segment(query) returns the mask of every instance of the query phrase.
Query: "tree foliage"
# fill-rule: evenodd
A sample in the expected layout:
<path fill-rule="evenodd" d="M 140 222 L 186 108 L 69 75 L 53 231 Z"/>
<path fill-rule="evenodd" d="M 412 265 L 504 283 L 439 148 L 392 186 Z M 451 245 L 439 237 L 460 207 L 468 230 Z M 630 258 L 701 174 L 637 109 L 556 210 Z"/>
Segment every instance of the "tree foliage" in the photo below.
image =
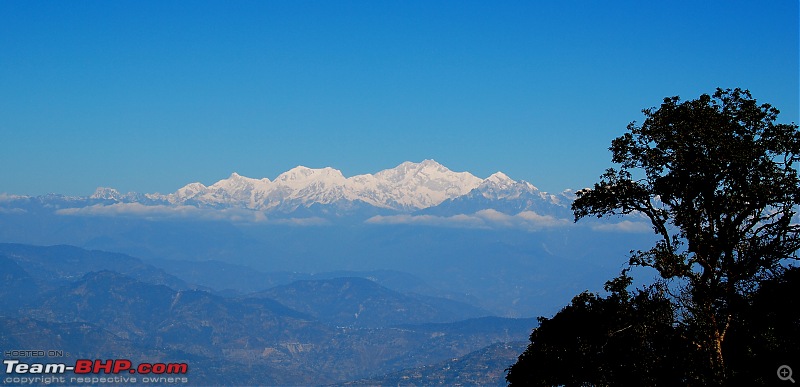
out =
<path fill-rule="evenodd" d="M 630 285 L 631 278 L 624 274 L 618 278 L 607 283 L 606 290 L 612 293 L 606 298 L 586 292 L 575 297 L 570 304 L 551 319 L 539 317 L 540 326 L 532 332 L 529 346 L 510 369 L 506 379 L 513 385 L 552 386 L 660 386 L 685 385 L 683 369 L 692 365 L 684 355 L 688 348 L 686 340 L 674 329 L 674 309 L 672 304 L 664 295 L 664 290 L 659 285 L 630 293 L 626 288 Z"/>
<path fill-rule="evenodd" d="M 572 302 L 552 318 L 539 318 L 540 326 L 532 332 L 528 348 L 508 370 L 507 381 L 513 386 L 645 386 L 709 385 L 716 382 L 703 361 L 705 354 L 691 342 L 693 326 L 680 323 L 675 304 L 668 296 L 663 282 L 632 292 L 625 290 L 631 280 L 624 275 L 606 284 L 606 290 L 611 293 L 605 297 L 585 292 L 575 297 Z M 800 358 L 800 300 L 791 296 L 800 293 L 800 268 L 790 268 L 763 280 L 757 290 L 741 299 L 734 309 L 734 318 L 724 348 L 731 385 L 771 386 L 780 381 L 775 377 L 778 367 Z"/>
<path fill-rule="evenodd" d="M 800 199 L 800 180 L 794 165 L 800 158 L 800 133 L 796 124 L 775 124 L 779 111 L 768 104 L 758 104 L 748 91 L 718 89 L 714 95 L 682 102 L 678 97 L 666 98 L 658 109 L 643 110 L 646 118 L 642 124 L 630 123 L 627 133 L 611 142 L 612 161 L 621 165 L 619 170 L 609 169 L 592 189 L 580 190 L 573 205 L 576 220 L 586 216 L 602 216 L 637 212 L 646 215 L 660 239 L 651 250 L 633 252 L 630 264 L 654 267 L 664 279 L 678 278 L 687 282 L 687 297 L 682 299 L 682 306 L 694 327 L 696 345 L 707 351 L 708 365 L 718 381 L 725 378 L 722 344 L 733 319 L 732 306 L 743 292 L 780 265 L 783 260 L 795 257 L 800 244 L 800 225 L 793 222 Z"/>
<path fill-rule="evenodd" d="M 744 328 L 742 308 L 753 303 L 750 298 L 761 282 L 783 269 L 788 259 L 797 259 L 800 237 L 797 210 L 800 203 L 800 184 L 796 164 L 800 159 L 800 132 L 797 125 L 776 123 L 779 111 L 768 104 L 759 104 L 746 89 L 718 89 L 713 95 L 702 94 L 698 99 L 682 101 L 677 97 L 665 98 L 659 108 L 643 109 L 645 118 L 641 125 L 632 122 L 623 135 L 613 140 L 610 148 L 613 162 L 619 165 L 618 169 L 609 169 L 592 188 L 579 191 L 572 207 L 576 221 L 588 216 L 639 214 L 649 219 L 658 240 L 650 250 L 632 251 L 629 264 L 655 268 L 662 279 L 662 284 L 681 285 L 683 289 L 669 298 L 678 314 L 674 321 L 680 337 L 691 345 L 683 358 L 702 359 L 691 363 L 699 368 L 687 381 L 705 385 L 724 384 L 734 372 L 726 368 L 726 358 L 735 358 L 725 341 L 729 332 Z M 584 295 L 561 313 L 565 316 L 603 304 L 602 314 L 609 311 L 608 302 Z M 543 343 L 554 320 L 542 320 L 541 332 L 531 337 Z M 563 381 L 555 384 L 581 385 Z"/>
<path fill-rule="evenodd" d="M 740 385 L 757 386 L 774 386 L 778 381 L 775 377 L 777 368 L 785 364 L 791 364 L 800 358 L 800 301 L 797 297 L 800 293 L 800 267 L 785 270 L 763 282 L 756 292 L 747 295 L 742 306 L 735 309 L 735 318 L 723 347 L 726 358 L 726 365 L 730 374 L 730 379 Z"/>

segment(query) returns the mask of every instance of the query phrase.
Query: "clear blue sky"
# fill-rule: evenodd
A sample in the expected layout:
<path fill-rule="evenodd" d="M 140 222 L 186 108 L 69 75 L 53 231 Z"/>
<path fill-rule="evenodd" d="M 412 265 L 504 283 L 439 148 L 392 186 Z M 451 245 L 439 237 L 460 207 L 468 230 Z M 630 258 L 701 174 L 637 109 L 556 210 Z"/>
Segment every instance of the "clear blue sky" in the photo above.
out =
<path fill-rule="evenodd" d="M 590 186 L 610 163 L 609 140 L 623 133 L 627 122 L 641 119 L 640 109 L 658 105 L 664 96 L 678 95 L 689 100 L 718 87 L 748 87 L 757 99 L 780 108 L 782 122 L 798 121 L 798 1 L 501 1 L 214 1 L 0 1 L 0 193 L 39 195 L 50 192 L 88 196 L 99 185 L 126 191 L 169 193 L 189 182 L 213 183 L 235 171 L 245 176 L 270 178 L 297 165 L 338 168 L 347 176 L 391 168 L 402 162 L 432 158 L 457 171 L 469 171 L 483 178 L 499 170 L 549 191 Z"/>

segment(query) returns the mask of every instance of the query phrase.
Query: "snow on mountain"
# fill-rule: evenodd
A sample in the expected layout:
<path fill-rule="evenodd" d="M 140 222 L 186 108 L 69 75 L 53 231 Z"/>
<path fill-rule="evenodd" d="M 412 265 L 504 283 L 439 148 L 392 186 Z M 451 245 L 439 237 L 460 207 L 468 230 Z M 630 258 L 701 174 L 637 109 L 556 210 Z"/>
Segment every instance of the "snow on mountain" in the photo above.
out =
<path fill-rule="evenodd" d="M 340 171 L 329 167 L 318 169 L 313 169 L 302 166 L 298 166 L 278 176 L 270 187 L 265 197 L 258 208 L 268 210 L 273 209 L 285 212 L 293 211 L 299 207 L 308 207 L 314 204 L 331 204 L 338 201 L 346 200 L 346 179 Z"/>
<path fill-rule="evenodd" d="M 175 193 L 164 196 L 164 198 L 171 203 L 175 203 L 184 202 L 190 199 L 193 199 L 207 191 L 207 187 L 202 184 L 198 182 L 194 182 L 196 183 L 191 183 L 177 190 Z"/>
<path fill-rule="evenodd" d="M 262 200 L 259 194 L 268 190 L 270 182 L 268 179 L 255 179 L 242 176 L 234 172 L 229 178 L 219 181 L 208 187 L 203 197 L 204 201 L 213 203 L 228 204 L 232 206 L 249 208 L 253 208 Z"/>
<path fill-rule="evenodd" d="M 369 174 L 346 177 L 339 170 L 332 168 L 312 168 L 298 166 L 278 175 L 274 180 L 249 178 L 235 173 L 208 186 L 198 182 L 190 183 L 171 194 L 122 194 L 111 188 L 100 187 L 93 195 L 85 199 L 157 205 L 188 206 L 223 209 L 250 209 L 278 216 L 295 215 L 323 217 L 360 214 L 364 216 L 396 213 L 441 215 L 470 214 L 485 210 L 493 210 L 513 215 L 530 210 L 538 214 L 571 217 L 569 206 L 574 199 L 574 193 L 570 190 L 554 195 L 543 192 L 528 182 L 514 180 L 500 171 L 483 180 L 467 172 L 454 172 L 433 160 L 425 160 L 419 163 L 405 162 L 396 167 Z"/>
<path fill-rule="evenodd" d="M 258 194 L 266 190 L 270 183 L 268 179 L 254 179 L 242 176 L 234 172 L 226 179 L 221 180 L 207 187 L 199 182 L 191 183 L 179 189 L 174 193 L 161 196 L 161 198 L 173 204 L 196 204 L 214 207 L 234 207 L 255 208 L 254 205 L 259 201 Z"/>
<path fill-rule="evenodd" d="M 123 200 L 124 196 L 120 192 L 115 189 L 106 187 L 98 187 L 95 191 L 90 197 L 90 199 L 112 200 L 119 201 Z"/>
<path fill-rule="evenodd" d="M 517 214 L 527 210 L 540 215 L 552 215 L 560 217 L 569 217 L 569 205 L 571 201 L 563 199 L 561 195 L 554 195 L 541 191 L 529 182 L 513 180 L 502 172 L 498 172 L 485 179 L 476 187 L 468 193 L 443 201 L 441 204 L 420 210 L 421 214 L 437 215 L 444 216 L 455 214 L 469 214 L 488 209 L 495 210 L 507 214 Z"/>
<path fill-rule="evenodd" d="M 192 183 L 179 189 L 174 193 L 164 196 L 165 200 L 173 204 L 194 204 L 212 207 L 241 207 L 260 210 L 288 212 L 301 207 L 309 207 L 316 204 L 349 203 L 362 202 L 375 207 L 403 211 L 411 211 L 436 205 L 446 200 L 466 193 L 478 186 L 483 181 L 467 172 L 454 172 L 432 160 L 426 160 L 420 163 L 405 162 L 395 168 L 380 171 L 374 175 L 368 174 L 345 178 L 340 171 L 329 167 L 318 169 L 299 166 L 281 174 L 273 180 L 247 178 L 236 173 L 207 187 L 200 183 Z"/>
<path fill-rule="evenodd" d="M 476 189 L 479 194 L 488 199 L 498 200 L 499 199 L 514 199 L 526 193 L 541 193 L 536 187 L 529 183 L 524 181 L 514 181 L 502 172 L 496 172 L 481 183 Z"/>
<path fill-rule="evenodd" d="M 358 194 L 359 199 L 376 206 L 406 211 L 430 207 L 439 204 L 445 200 L 465 194 L 479 185 L 482 180 L 467 172 L 454 172 L 432 160 L 426 160 L 420 163 L 405 162 L 394 168 L 381 171 L 374 175 L 362 175 L 353 177 L 351 186 Z"/>
<path fill-rule="evenodd" d="M 124 194 L 115 189 L 106 187 L 98 187 L 92 195 L 88 197 L 89 200 L 113 201 L 118 202 L 137 202 L 146 201 L 147 197 L 143 195 L 131 192 Z M 71 198 L 68 200 L 77 200 L 86 199 L 86 198 Z"/>

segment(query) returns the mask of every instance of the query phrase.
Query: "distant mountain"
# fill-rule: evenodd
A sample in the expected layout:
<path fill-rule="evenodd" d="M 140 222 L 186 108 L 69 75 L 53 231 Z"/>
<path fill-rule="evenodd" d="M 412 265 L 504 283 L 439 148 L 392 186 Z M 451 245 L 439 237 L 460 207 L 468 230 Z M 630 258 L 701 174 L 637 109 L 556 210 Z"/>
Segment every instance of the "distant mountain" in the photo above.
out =
<path fill-rule="evenodd" d="M 420 278 L 409 273 L 395 270 L 378 270 L 356 271 L 339 270 L 327 272 L 309 273 L 283 271 L 279 272 L 265 272 L 251 267 L 214 260 L 200 261 L 195 261 L 160 259 L 153 259 L 148 262 L 179 278 L 188 283 L 209 288 L 230 295 L 240 295 L 263 291 L 281 285 L 287 285 L 299 280 L 326 280 L 345 277 L 355 277 L 367 279 L 380 285 L 401 293 L 415 293 L 417 298 L 423 295 L 429 295 L 470 302 L 457 294 L 449 294 L 438 289 L 432 287 Z"/>
<path fill-rule="evenodd" d="M 526 349 L 528 342 L 496 343 L 463 356 L 450 359 L 434 364 L 400 371 L 381 376 L 373 377 L 348 383 L 346 385 L 404 385 L 413 386 L 450 385 L 481 386 L 506 386 L 506 369 L 517 361 L 518 356 Z"/>
<path fill-rule="evenodd" d="M 100 189 L 90 197 L 47 195 L 35 197 L 0 195 L 0 241 L 44 245 L 68 244 L 91 249 L 121 252 L 142 258 L 187 282 L 195 282 L 232 294 L 244 294 L 301 279 L 321 279 L 312 275 L 334 271 L 361 272 L 388 270 L 408 273 L 420 279 L 429 289 L 406 289 L 402 291 L 465 301 L 504 316 L 519 317 L 547 313 L 587 288 L 601 288 L 604 281 L 618 273 L 630 251 L 652 245 L 652 227 L 646 220 L 637 217 L 588 219 L 574 225 L 570 207 L 575 197 L 571 190 L 555 194 L 545 193 L 529 182 L 515 180 L 499 171 L 483 180 L 467 172 L 454 172 L 430 159 L 417 163 L 408 162 L 374 174 L 346 177 L 333 168 L 312 169 L 300 166 L 271 179 L 254 179 L 235 174 L 208 186 L 198 183 L 189 184 L 171 194 L 122 194 L 112 189 Z M 171 266 L 166 260 L 219 262 L 252 268 L 269 275 L 234 267 L 209 263 Z M 134 274 L 124 268 L 103 267 L 108 270 Z M 394 290 L 399 288 L 381 283 Z"/>
<path fill-rule="evenodd" d="M 0 295 L 0 310 L 11 311 L 36 302 L 36 296 L 39 294 L 41 285 L 36 282 L 19 264 L 12 259 L 0 254 Z"/>
<path fill-rule="evenodd" d="M 189 378 L 192 385 L 289 385 L 334 384 L 421 366 L 464 355 L 493 343 L 524 340 L 535 323 L 533 319 L 483 318 L 451 323 L 361 327 L 338 327 L 323 318 L 291 308 L 271 298 L 259 297 L 225 297 L 198 290 L 176 290 L 167 286 L 144 282 L 113 271 L 103 270 L 84 274 L 53 290 L 32 287 L 27 289 L 26 297 L 36 298 L 36 302 L 19 308 L 9 305 L 0 318 L 0 344 L 5 348 L 40 348 L 66 351 L 65 362 L 80 358 L 126 358 L 135 361 L 189 362 L 190 366 Z M 407 310 L 409 314 L 427 315 L 432 303 L 394 293 L 365 279 L 344 278 L 317 282 L 324 289 L 326 283 L 357 289 L 357 292 L 338 292 L 339 297 L 364 300 L 370 310 L 375 305 Z M 0 260 L 6 274 L 0 277 L 0 289 L 23 285 L 32 278 L 23 265 L 7 257 Z M 332 303 L 325 313 L 331 316 L 349 314 L 351 305 L 348 301 L 333 303 L 329 292 L 307 293 Z M 110 254 L 105 257 L 110 261 L 126 261 L 129 257 Z M 28 246 L 30 256 L 43 248 Z M 308 305 L 319 305 L 319 301 L 304 301 Z"/>
<path fill-rule="evenodd" d="M 450 322 L 489 315 L 487 311 L 463 303 L 442 298 L 403 294 L 396 292 L 365 278 L 350 277 L 318 280 L 304 280 L 266 290 L 255 294 L 250 297 L 268 297 L 299 311 L 306 313 L 321 320 L 338 326 L 357 327 L 384 327 L 405 324 L 440 322 Z"/>
<path fill-rule="evenodd" d="M 192 213 L 188 208 L 248 210 L 275 217 L 283 216 L 336 218 L 354 216 L 365 219 L 377 215 L 388 215 L 437 208 L 427 213 L 442 215 L 452 215 L 486 209 L 495 209 L 512 215 L 522 211 L 534 211 L 541 214 L 563 213 L 572 199 L 567 195 L 550 195 L 540 191 L 528 182 L 514 181 L 500 171 L 485 179 L 479 178 L 468 172 L 454 172 L 433 160 L 425 160 L 419 163 L 405 162 L 396 167 L 375 173 L 346 177 L 338 170 L 329 167 L 317 169 L 298 166 L 277 176 L 274 180 L 249 178 L 235 173 L 209 186 L 196 182 L 188 184 L 172 193 L 160 194 L 121 193 L 112 188 L 100 187 L 89 197 L 68 197 L 57 195 L 47 195 L 34 198 L 20 196 L 0 198 L 0 208 L 6 207 L 6 211 L 28 211 L 26 205 L 40 203 L 64 214 L 137 214 L 147 216 L 174 208 L 184 215 Z M 141 205 L 125 207 L 120 204 Z"/>
<path fill-rule="evenodd" d="M 332 380 L 293 358 L 290 348 L 281 348 L 280 343 L 293 343 L 300 339 L 325 341 L 336 331 L 322 324 L 309 322 L 309 317 L 268 299 L 237 301 L 194 290 L 177 291 L 166 286 L 142 282 L 113 271 L 88 272 L 55 290 L 30 289 L 23 296 L 37 301 L 18 308 L 4 308 L 0 321 L 0 346 L 6 348 L 59 350 L 65 353 L 63 360 L 124 358 L 136 361 L 151 361 L 188 362 L 190 366 L 189 378 L 193 385 L 261 385 L 309 384 L 317 380 Z M 250 351 L 247 347 L 259 343 L 279 344 L 275 355 L 255 368 L 252 361 L 244 361 L 253 353 L 260 353 L 265 349 Z M 0 276 L 0 288 L 5 289 L 20 285 L 19 279 L 30 279 L 30 275 L 10 258 L 0 258 L 0 263 L 17 265 L 13 275 Z M 112 261 L 125 256 L 110 254 L 106 256 Z M 275 361 L 284 353 L 284 364 Z M 29 250 L 43 249 L 29 245 Z"/>
<path fill-rule="evenodd" d="M 135 362 L 156 361 L 175 363 L 187 363 L 189 367 L 188 374 L 170 376 L 187 377 L 189 385 L 224 386 L 247 385 L 308 385 L 317 380 L 324 380 L 325 376 L 308 369 L 298 370 L 278 366 L 265 362 L 256 364 L 231 361 L 217 357 L 210 357 L 159 346 L 134 342 L 120 337 L 90 322 L 84 321 L 69 322 L 43 321 L 27 317 L 13 318 L 0 316 L 0 347 L 5 348 L 13 348 L 26 349 L 31 348 L 53 350 L 62 352 L 64 357 L 48 357 L 45 363 L 62 362 L 73 365 L 77 359 L 130 359 Z M 23 356 L 15 358 L 24 362 L 43 362 L 41 357 L 27 358 Z M 86 376 L 66 373 L 67 381 L 74 376 Z M 127 375 L 133 377 L 138 377 L 139 382 L 143 381 L 140 375 Z M 63 385 L 78 385 L 79 383 L 72 382 Z M 34 383 L 34 385 L 44 385 L 48 383 Z M 5 376 L 5 367 L 0 374 Z"/>
<path fill-rule="evenodd" d="M 309 316 L 290 309 L 272 300 L 236 300 L 214 295 L 204 291 L 191 290 L 177 291 L 165 286 L 148 284 L 112 271 L 101 271 L 87 274 L 79 280 L 48 294 L 31 315 L 42 319 L 68 321 L 85 321 L 94 323 L 118 336 L 135 342 L 155 344 L 159 342 L 171 348 L 191 352 L 207 341 L 221 343 L 213 352 L 205 348 L 196 353 L 206 356 L 220 355 L 225 347 L 246 337 L 255 341 L 294 340 L 296 335 L 316 335 L 325 334 L 331 330 L 322 326 L 308 326 Z M 256 338 L 252 329 L 241 329 L 247 325 L 291 327 L 289 334 L 284 330 L 261 332 Z"/>
<path fill-rule="evenodd" d="M 94 250 L 87 250 L 72 246 L 65 245 L 49 246 L 35 246 L 12 243 L 0 243 L 0 258 L 4 257 L 15 264 L 20 270 L 24 269 L 24 275 L 29 276 L 39 285 L 50 287 L 56 286 L 81 277 L 89 272 L 107 270 L 111 270 L 130 275 L 135 278 L 148 283 L 165 285 L 175 289 L 187 289 L 192 287 L 185 282 L 151 265 L 145 263 L 139 259 L 127 255 Z M 5 272 L 7 276 L 17 272 L 9 266 L 9 270 Z M 0 259 L 0 265 L 4 260 Z"/>
<path fill-rule="evenodd" d="M 456 214 L 470 214 L 489 209 L 512 215 L 521 213 L 525 211 L 531 211 L 537 214 L 555 216 L 561 218 L 571 218 L 570 205 L 574 199 L 569 190 L 555 196 L 541 191 L 532 184 L 525 181 L 515 181 L 500 171 L 485 179 L 476 187 L 466 194 L 447 199 L 438 205 L 422 209 L 417 213 L 444 216 L 450 216 Z"/>
<path fill-rule="evenodd" d="M 275 180 L 247 178 L 234 173 L 229 177 L 207 187 L 200 183 L 192 183 L 169 195 L 149 195 L 153 199 L 159 198 L 173 204 L 185 204 L 215 207 L 234 207 L 285 213 L 292 212 L 301 207 L 309 207 L 315 204 L 346 206 L 361 202 L 375 207 L 403 211 L 429 207 L 440 203 L 446 199 L 465 194 L 480 184 L 481 180 L 467 172 L 453 172 L 433 160 L 426 160 L 420 163 L 405 162 L 395 168 L 372 174 L 361 175 L 345 178 L 340 171 L 329 167 L 316 169 L 299 166 L 281 174 Z M 120 197 L 112 194 L 105 197 Z"/>

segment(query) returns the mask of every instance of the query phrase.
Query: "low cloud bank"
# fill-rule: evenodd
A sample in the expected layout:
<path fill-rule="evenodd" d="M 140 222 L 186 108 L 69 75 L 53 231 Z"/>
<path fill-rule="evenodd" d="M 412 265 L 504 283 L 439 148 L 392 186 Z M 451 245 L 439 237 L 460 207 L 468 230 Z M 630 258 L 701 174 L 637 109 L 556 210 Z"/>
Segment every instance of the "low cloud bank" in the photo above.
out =
<path fill-rule="evenodd" d="M 396 225 L 401 224 L 459 228 L 488 229 L 521 229 L 531 231 L 571 227 L 586 227 L 599 232 L 648 233 L 653 231 L 647 222 L 625 220 L 615 223 L 608 223 L 608 220 L 597 220 L 590 224 L 582 223 L 575 224 L 571 219 L 559 218 L 549 215 L 541 215 L 533 211 L 524 211 L 514 215 L 507 214 L 491 209 L 486 209 L 470 214 L 463 214 L 448 216 L 420 215 L 405 215 L 375 216 L 367 219 L 365 223 L 374 224 Z"/>
<path fill-rule="evenodd" d="M 604 223 L 592 225 L 591 228 L 596 231 L 620 232 L 637 233 L 649 233 L 653 231 L 652 227 L 649 223 L 637 221 L 631 221 L 625 220 L 617 223 Z"/>
<path fill-rule="evenodd" d="M 174 206 L 162 205 L 146 205 L 139 203 L 117 203 L 108 205 L 99 204 L 78 208 L 68 208 L 56 210 L 55 214 L 69 216 L 132 216 L 155 220 L 178 219 L 194 219 L 228 221 L 240 223 L 282 224 L 304 226 L 329 224 L 328 220 L 316 217 L 302 218 L 269 218 L 264 212 L 246 209 L 234 208 L 218 209 L 202 208 L 185 205 Z"/>
<path fill-rule="evenodd" d="M 484 209 L 471 214 L 460 214 L 448 216 L 401 214 L 374 216 L 364 221 L 368 224 L 389 225 L 418 225 L 455 228 L 484 229 L 517 229 L 533 231 L 571 227 L 586 227 L 599 232 L 647 233 L 653 231 L 647 222 L 625 220 L 613 223 L 604 220 L 574 224 L 571 219 L 561 218 L 550 215 L 542 215 L 532 211 L 525 211 L 512 215 L 491 209 Z M 295 218 L 291 217 L 270 217 L 265 212 L 241 208 L 226 208 L 222 209 L 204 208 L 187 205 L 146 205 L 139 203 L 116 203 L 112 204 L 97 204 L 85 207 L 67 208 L 55 210 L 56 214 L 66 216 L 101 216 L 108 217 L 121 216 L 138 217 L 152 220 L 189 219 L 224 221 L 239 223 L 292 225 L 299 226 L 314 226 L 335 224 L 337 220 L 318 217 Z"/>
<path fill-rule="evenodd" d="M 547 228 L 564 227 L 568 226 L 572 223 L 566 219 L 561 219 L 548 215 L 541 215 L 531 211 L 524 211 L 514 215 L 510 215 L 491 209 L 487 209 L 470 214 L 462 214 L 450 216 L 418 215 L 407 215 L 375 216 L 366 220 L 366 223 L 375 224 L 414 224 L 444 227 L 465 228 L 483 228 L 487 229 L 502 228 L 514 228 L 525 229 L 533 231 Z"/>

